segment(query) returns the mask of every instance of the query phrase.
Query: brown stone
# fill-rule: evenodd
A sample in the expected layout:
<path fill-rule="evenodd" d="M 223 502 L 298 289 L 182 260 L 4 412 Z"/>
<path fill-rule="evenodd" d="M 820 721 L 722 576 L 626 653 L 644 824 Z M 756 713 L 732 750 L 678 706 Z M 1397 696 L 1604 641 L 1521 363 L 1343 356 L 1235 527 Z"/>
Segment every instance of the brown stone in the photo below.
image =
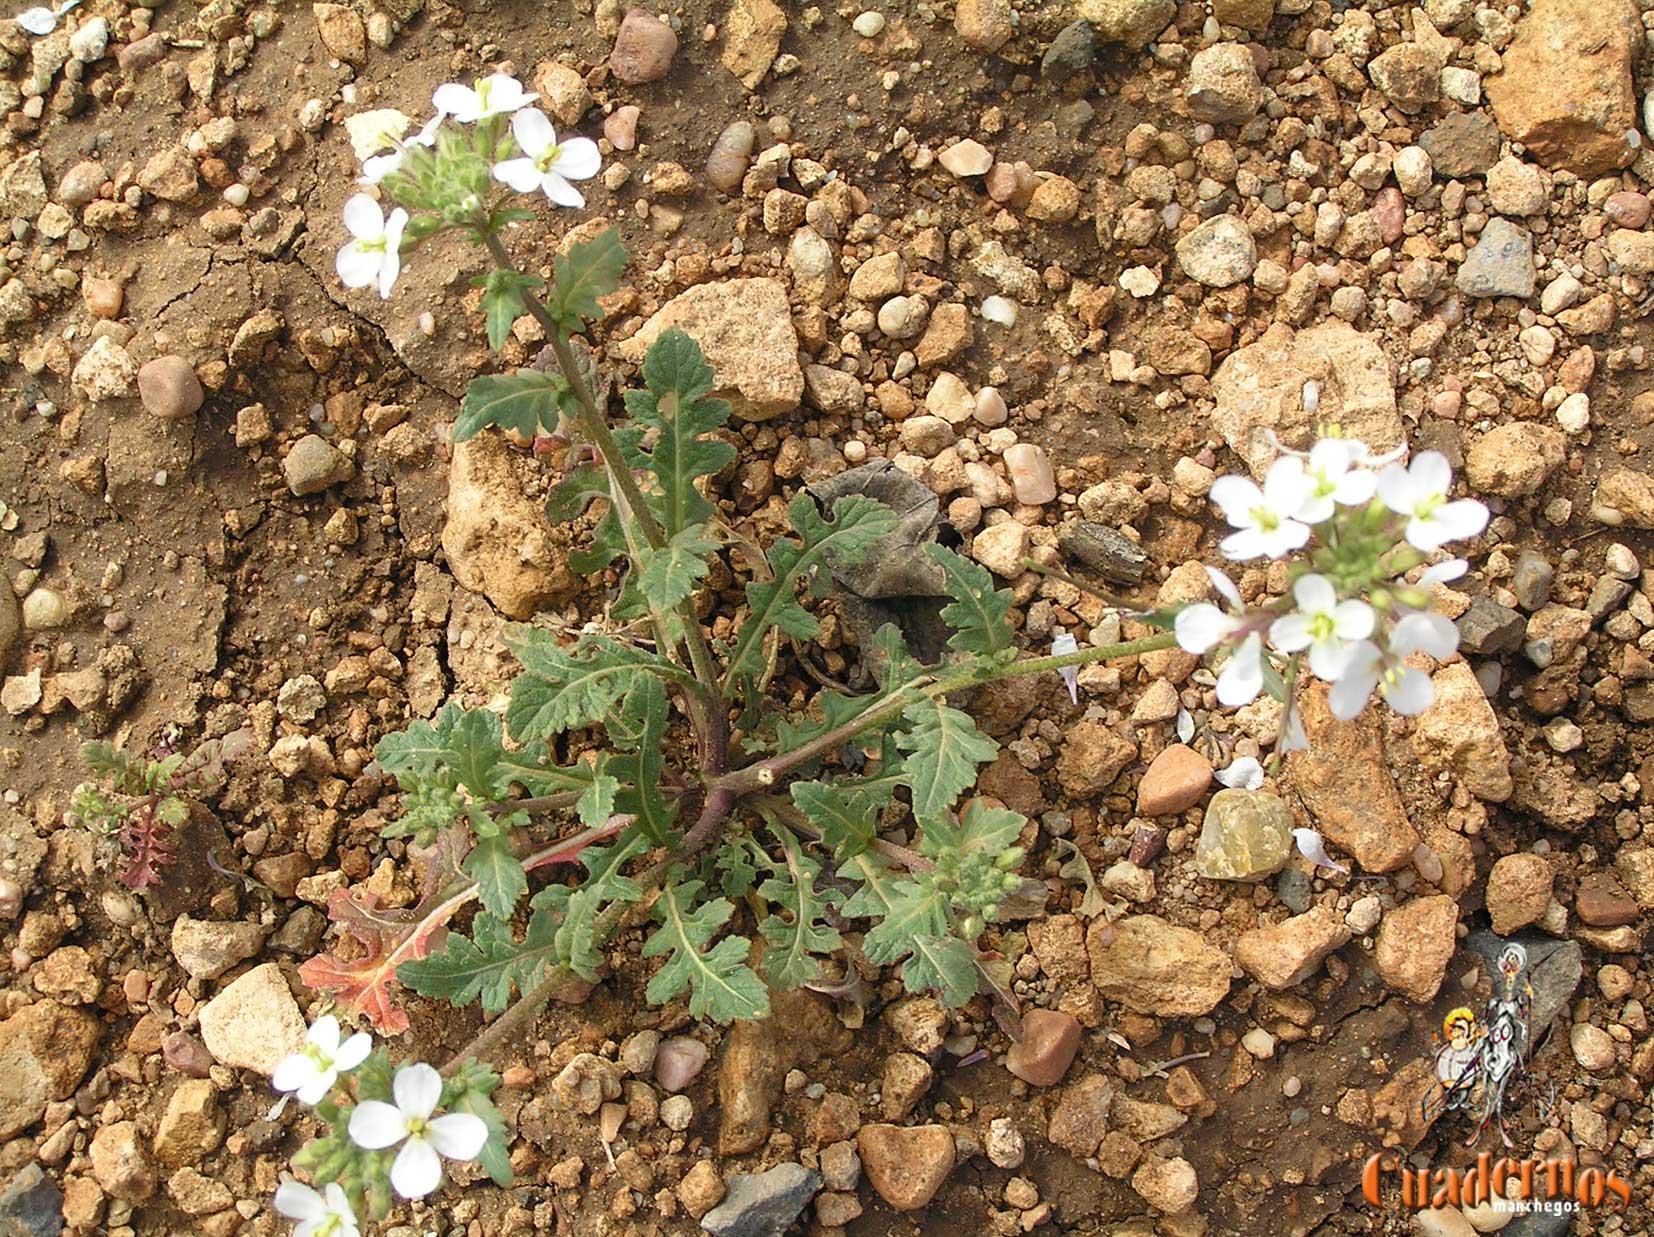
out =
<path fill-rule="evenodd" d="M 954 1137 L 947 1127 L 939 1124 L 905 1127 L 879 1123 L 862 1126 L 857 1136 L 857 1146 L 869 1181 L 884 1200 L 897 1211 L 915 1211 L 929 1203 L 952 1170 L 955 1159 Z"/>
<path fill-rule="evenodd" d="M 1639 906 L 1621 883 L 1611 874 L 1604 872 L 1588 874 L 1580 880 L 1575 896 L 1575 908 L 1581 920 L 1594 927 L 1612 928 L 1635 923 L 1639 916 Z"/>
<path fill-rule="evenodd" d="M 1278 990 L 1292 987 L 1310 977 L 1329 954 L 1346 944 L 1351 935 L 1342 918 L 1325 907 L 1315 907 L 1309 911 L 1269 926 L 1250 930 L 1242 934 L 1235 946 L 1235 960 L 1255 979 L 1267 987 Z"/>
<path fill-rule="evenodd" d="M 1088 1074 L 1064 1089 L 1052 1111 L 1047 1130 L 1047 1140 L 1081 1159 L 1092 1156 L 1108 1131 L 1115 1092 L 1112 1084 L 1102 1075 Z"/>
<path fill-rule="evenodd" d="M 1213 776 L 1213 767 L 1204 755 L 1183 744 L 1173 744 L 1164 749 L 1150 764 L 1138 786 L 1137 811 L 1143 816 L 1157 816 L 1179 813 L 1195 805 L 1210 786 Z"/>
<path fill-rule="evenodd" d="M 1375 952 L 1375 964 L 1388 987 L 1421 1004 L 1430 1001 L 1439 990 L 1456 946 L 1457 905 L 1452 898 L 1440 895 L 1414 899 L 1386 915 L 1379 928 Z"/>
<path fill-rule="evenodd" d="M 1309 747 L 1289 755 L 1286 768 L 1295 789 L 1329 842 L 1354 856 L 1364 870 L 1387 873 L 1408 865 L 1420 838 L 1408 819 L 1398 791 L 1385 764 L 1378 717 L 1369 709 L 1347 723 L 1334 718 L 1327 705 L 1327 688 L 1316 683 L 1299 693 L 1300 708 Z"/>
<path fill-rule="evenodd" d="M 1137 745 L 1117 734 L 1100 721 L 1077 722 L 1069 732 L 1058 762 L 1058 778 L 1064 792 L 1074 799 L 1087 799 L 1107 791 L 1119 776 L 1137 757 Z"/>
<path fill-rule="evenodd" d="M 1554 872 L 1549 862 L 1541 856 L 1529 853 L 1520 853 L 1502 857 L 1494 864 L 1487 881 L 1485 898 L 1494 933 L 1507 935 L 1542 918 L 1550 901 Z"/>
<path fill-rule="evenodd" d="M 1032 1009 L 1023 1017 L 1023 1039 L 1013 1045 L 1007 1054 L 1007 1067 L 1012 1074 L 1034 1086 L 1049 1087 L 1058 1083 L 1074 1060 L 1080 1044 L 1081 1026 L 1071 1014 L 1049 1009 Z"/>
<path fill-rule="evenodd" d="M 1228 956 L 1199 933 L 1175 926 L 1155 916 L 1135 914 L 1110 924 L 1101 919 L 1093 922 L 1086 938 L 1093 982 L 1102 995 L 1139 1013 L 1170 1017 L 1197 1016 L 1210 1012 L 1228 994 L 1231 982 L 1231 964 Z"/>

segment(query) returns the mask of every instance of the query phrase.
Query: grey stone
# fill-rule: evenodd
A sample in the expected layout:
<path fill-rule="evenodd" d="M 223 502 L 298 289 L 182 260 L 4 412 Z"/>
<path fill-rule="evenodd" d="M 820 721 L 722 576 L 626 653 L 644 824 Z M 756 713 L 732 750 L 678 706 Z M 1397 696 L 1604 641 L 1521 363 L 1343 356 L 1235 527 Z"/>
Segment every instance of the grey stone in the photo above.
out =
<path fill-rule="evenodd" d="M 780 1237 L 797 1218 L 821 1186 L 821 1175 L 790 1161 L 758 1174 L 737 1174 L 728 1179 L 724 1200 L 701 1219 L 702 1228 L 718 1237 Z"/>
<path fill-rule="evenodd" d="M 1277 878 L 1275 885 L 1276 897 L 1295 915 L 1305 914 L 1313 904 L 1313 886 L 1308 874 L 1297 868 L 1289 868 L 1282 871 Z"/>
<path fill-rule="evenodd" d="M 1598 578 L 1592 588 L 1585 608 L 1594 621 L 1599 621 L 1620 606 L 1634 589 L 1629 581 L 1612 576 L 1603 575 Z"/>
<path fill-rule="evenodd" d="M 0 1193 L 0 1237 L 55 1237 L 62 1232 L 64 1226 L 62 1213 L 63 1195 L 56 1183 L 36 1164 L 30 1164 L 20 1170 Z"/>
<path fill-rule="evenodd" d="M 1258 881 L 1283 869 L 1290 855 L 1294 819 L 1290 807 L 1277 796 L 1260 791 L 1232 788 L 1214 794 L 1206 810 L 1195 853 L 1197 871 L 1208 880 Z"/>
<path fill-rule="evenodd" d="M 1433 169 L 1437 175 L 1448 179 L 1482 174 L 1498 160 L 1500 149 L 1500 133 L 1495 120 L 1483 111 L 1453 114 L 1423 133 L 1418 144 L 1430 154 Z"/>
<path fill-rule="evenodd" d="M 319 434 L 308 434 L 293 445 L 282 464 L 284 476 L 291 492 L 296 496 L 305 496 L 318 493 L 334 485 L 350 480 L 356 473 L 351 460 Z"/>
<path fill-rule="evenodd" d="M 1457 622 L 1463 645 L 1468 651 L 1489 656 L 1497 656 L 1514 652 L 1520 648 L 1525 635 L 1526 621 L 1521 613 L 1484 595 L 1475 599 Z"/>
<path fill-rule="evenodd" d="M 1549 599 L 1555 572 L 1554 565 L 1542 555 L 1532 550 L 1523 550 L 1519 555 L 1514 566 L 1510 586 L 1522 608 L 1531 612 L 1542 608 Z"/>
<path fill-rule="evenodd" d="M 1121 584 L 1136 584 L 1142 581 L 1149 559 L 1138 543 L 1108 526 L 1088 521 L 1080 521 L 1063 529 L 1059 534 L 1059 547 L 1064 554 L 1079 561 L 1109 581 Z"/>
<path fill-rule="evenodd" d="M 1059 83 L 1089 68 L 1095 56 L 1095 34 L 1090 24 L 1083 20 L 1077 20 L 1064 27 L 1056 36 L 1042 59 L 1041 71 L 1046 78 Z"/>
<path fill-rule="evenodd" d="M 1459 269 L 1455 282 L 1458 290 L 1468 296 L 1482 298 L 1512 296 L 1525 299 L 1533 294 L 1535 283 L 1532 240 L 1527 232 L 1505 219 L 1493 218 L 1483 229 L 1476 244 Z"/>

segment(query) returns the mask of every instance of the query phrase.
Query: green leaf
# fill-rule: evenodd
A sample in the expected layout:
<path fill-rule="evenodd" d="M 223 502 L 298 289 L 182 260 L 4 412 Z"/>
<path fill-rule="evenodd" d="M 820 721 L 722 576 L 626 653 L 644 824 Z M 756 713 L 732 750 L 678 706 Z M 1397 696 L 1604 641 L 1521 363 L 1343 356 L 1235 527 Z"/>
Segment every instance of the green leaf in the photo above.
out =
<path fill-rule="evenodd" d="M 561 964 L 555 941 L 557 921 L 550 912 L 541 910 L 531 914 L 524 939 L 520 943 L 513 937 L 508 920 L 489 913 L 477 914 L 472 924 L 470 938 L 451 932 L 444 951 L 399 966 L 396 973 L 403 984 L 426 996 L 445 1000 L 456 1006 L 465 1006 L 480 998 L 485 1011 L 496 1014 L 510 1004 L 512 988 L 525 993 L 533 988 L 550 968 Z"/>
<path fill-rule="evenodd" d="M 776 539 L 768 554 L 773 576 L 768 582 L 754 580 L 746 586 L 750 611 L 730 655 L 727 682 L 733 682 L 744 674 L 758 674 L 764 661 L 764 639 L 773 627 L 800 639 L 811 639 L 820 631 L 818 621 L 798 603 L 796 592 L 799 581 L 810 576 L 830 551 L 841 562 L 854 562 L 897 527 L 896 515 L 883 504 L 861 495 L 842 498 L 835 503 L 831 522 L 824 518 L 809 494 L 799 494 L 788 507 L 789 519 L 800 540 Z M 814 584 L 824 590 L 826 581 L 817 579 Z"/>
<path fill-rule="evenodd" d="M 704 888 L 703 881 L 668 882 L 654 906 L 654 914 L 661 924 L 642 949 L 644 957 L 668 956 L 667 961 L 649 982 L 645 996 L 652 1005 L 665 1004 L 687 990 L 690 1015 L 695 1018 L 709 1018 L 720 1023 L 764 1017 L 769 1011 L 768 993 L 761 979 L 746 965 L 751 943 L 744 937 L 728 935 L 703 952 L 708 943 L 733 914 L 733 903 L 721 897 L 697 903 Z"/>
<path fill-rule="evenodd" d="M 753 858 L 753 847 L 749 836 L 738 840 L 725 841 L 715 853 L 713 869 L 717 874 L 722 891 L 731 898 L 742 898 L 756 883 L 757 870 Z"/>
<path fill-rule="evenodd" d="M 647 845 L 640 831 L 629 830 L 610 848 L 589 846 L 580 852 L 580 861 L 588 870 L 588 877 L 577 889 L 559 885 L 549 886 L 535 894 L 530 904 L 535 910 L 547 910 L 560 919 L 554 940 L 559 961 L 589 982 L 597 982 L 604 959 L 595 926 L 597 917 L 611 902 L 637 902 L 644 894 L 638 882 L 622 874 L 620 868 Z"/>
<path fill-rule="evenodd" d="M 760 962 L 763 975 L 772 988 L 791 991 L 815 978 L 820 970 L 819 956 L 831 953 L 842 945 L 838 931 L 821 921 L 827 907 L 840 899 L 834 891 L 819 892 L 814 885 L 821 866 L 803 854 L 795 837 L 784 828 L 774 831 L 784 851 L 784 863 L 759 887 L 759 896 L 776 905 L 779 913 L 768 916 L 759 923 L 759 929 L 769 945 Z"/>
<path fill-rule="evenodd" d="M 637 737 L 632 754 L 616 758 L 616 766 L 627 779 L 628 788 L 619 801 L 622 809 L 636 816 L 638 827 L 654 846 L 671 844 L 678 807 L 676 802 L 668 803 L 659 791 L 665 767 L 664 753 L 667 722 L 667 703 L 663 683 L 658 677 L 641 678 L 629 691 L 620 711 L 622 725 Z"/>
<path fill-rule="evenodd" d="M 407 787 L 422 779 L 436 780 L 447 786 L 461 786 L 478 800 L 496 800 L 505 783 L 499 770 L 504 754 L 501 738 L 501 724 L 497 715 L 485 709 L 465 709 L 456 704 L 447 704 L 432 722 L 414 721 L 403 731 L 384 735 L 374 750 L 381 768 Z"/>
<path fill-rule="evenodd" d="M 927 556 L 943 570 L 945 589 L 953 601 L 941 610 L 941 617 L 954 629 L 948 641 L 950 647 L 962 653 L 995 654 L 1012 646 L 1012 630 L 1008 614 L 1014 597 L 1009 590 L 995 588 L 992 576 L 985 568 L 942 545 L 933 543 L 925 547 Z"/>
<path fill-rule="evenodd" d="M 491 347 L 498 351 L 510 335 L 511 328 L 516 318 L 527 312 L 523 290 L 544 287 L 544 281 L 539 277 L 497 268 L 472 280 L 472 284 L 483 288 L 482 306 L 485 316 L 487 334 Z"/>
<path fill-rule="evenodd" d="M 660 549 L 647 549 L 640 555 L 641 569 L 637 578 L 638 588 L 651 609 L 663 614 L 672 610 L 691 595 L 710 570 L 709 556 L 718 549 L 718 542 L 707 535 L 704 525 L 696 524 L 681 529 Z"/>
<path fill-rule="evenodd" d="M 580 796 L 576 803 L 576 810 L 583 824 L 594 827 L 603 825 L 613 813 L 620 786 L 619 780 L 610 770 L 610 756 L 601 752 L 595 762 L 581 761 L 572 766 L 554 766 L 530 760 L 521 752 L 503 754 L 497 766 L 502 783 L 518 782 L 532 795 L 546 795 L 577 791 Z"/>
<path fill-rule="evenodd" d="M 897 735 L 896 742 L 908 754 L 903 764 L 911 790 L 914 816 L 925 821 L 949 809 L 962 791 L 975 784 L 977 766 L 992 760 L 998 752 L 998 744 L 979 730 L 969 716 L 936 697 L 923 696 L 902 712 L 907 727 Z"/>
<path fill-rule="evenodd" d="M 445 1082 L 442 1099 L 443 1107 L 449 1111 L 469 1113 L 482 1120 L 488 1132 L 487 1142 L 476 1160 L 489 1174 L 494 1183 L 503 1189 L 512 1187 L 514 1176 L 509 1157 L 509 1134 L 504 1120 L 491 1099 L 492 1092 L 500 1085 L 500 1077 L 491 1068 L 474 1060 L 467 1060 Z"/>
<path fill-rule="evenodd" d="M 529 369 L 521 369 L 512 374 L 481 375 L 469 383 L 450 436 L 454 443 L 464 442 L 490 426 L 532 437 L 542 433 L 554 433 L 560 423 L 562 402 L 569 396 L 566 380 L 560 375 Z"/>
<path fill-rule="evenodd" d="M 899 875 L 874 853 L 866 852 L 851 859 L 838 870 L 839 877 L 860 881 L 860 886 L 841 910 L 845 916 L 879 917 L 863 938 L 863 949 L 868 960 L 880 965 L 902 962 L 903 985 L 912 993 L 939 990 L 945 1003 L 954 1008 L 964 1005 L 978 990 L 974 949 L 952 933 L 946 894 Z"/>
<path fill-rule="evenodd" d="M 936 859 L 946 852 L 956 855 L 977 854 L 995 857 L 1007 852 L 1017 841 L 1028 819 L 1011 809 L 992 807 L 979 800 L 972 800 L 957 823 L 945 815 L 923 819 L 919 852 L 929 858 Z"/>
<path fill-rule="evenodd" d="M 468 854 L 463 865 L 464 871 L 478 883 L 480 901 L 488 911 L 502 918 L 509 918 L 519 898 L 527 891 L 527 879 L 521 862 L 515 854 L 507 837 L 501 836 L 480 839 Z"/>
<path fill-rule="evenodd" d="M 626 254 L 617 229 L 609 228 L 591 240 L 572 244 L 567 254 L 558 254 L 554 259 L 554 285 L 545 303 L 552 318 L 565 333 L 572 334 L 582 330 L 587 322 L 604 316 L 598 300 L 618 290 L 626 264 Z"/>
<path fill-rule="evenodd" d="M 512 683 L 506 721 L 512 737 L 523 743 L 545 740 L 563 732 L 602 722 L 620 699 L 642 680 L 667 676 L 681 679 L 681 671 L 666 659 L 604 637 L 584 635 L 571 652 L 565 651 L 548 631 L 518 625 L 508 631 L 507 642 L 525 669 Z"/>
<path fill-rule="evenodd" d="M 820 781 L 793 782 L 789 788 L 792 799 L 814 827 L 821 831 L 821 844 L 830 850 L 836 860 L 842 862 L 867 849 L 873 839 L 882 804 L 875 796 L 852 789 L 850 784 L 832 784 Z"/>
<path fill-rule="evenodd" d="M 736 450 L 730 443 L 704 436 L 728 423 L 729 407 L 725 401 L 704 398 L 712 388 L 714 376 L 698 345 L 687 333 L 675 328 L 663 332 L 647 350 L 642 370 L 646 390 L 626 392 L 625 400 L 628 412 L 638 424 L 657 433 L 647 459 L 661 491 L 656 514 L 669 537 L 711 518 L 714 507 L 696 486 L 697 479 L 718 473 L 735 460 Z"/>

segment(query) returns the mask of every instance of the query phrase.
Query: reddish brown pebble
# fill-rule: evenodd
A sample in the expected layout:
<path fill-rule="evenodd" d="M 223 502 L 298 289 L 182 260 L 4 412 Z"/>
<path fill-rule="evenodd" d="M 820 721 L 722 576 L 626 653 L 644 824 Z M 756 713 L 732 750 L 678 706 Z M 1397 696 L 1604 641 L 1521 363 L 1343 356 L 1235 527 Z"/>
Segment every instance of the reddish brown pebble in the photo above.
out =
<path fill-rule="evenodd" d="M 1590 926 L 1608 928 L 1634 923 L 1639 915 L 1639 906 L 1614 876 L 1601 872 L 1588 875 L 1580 880 L 1575 901 L 1575 908 L 1581 920 Z"/>
<path fill-rule="evenodd" d="M 167 1063 L 173 1068 L 191 1077 L 207 1077 L 213 1062 L 212 1056 L 201 1042 L 187 1032 L 179 1031 L 168 1036 L 162 1043 L 162 1054 Z"/>
<path fill-rule="evenodd" d="M 1404 199 L 1399 189 L 1391 185 L 1379 191 L 1374 202 L 1373 215 L 1379 227 L 1381 237 L 1386 244 L 1393 244 L 1403 236 L 1406 211 Z"/>
<path fill-rule="evenodd" d="M 1079 1022 L 1070 1014 L 1050 1009 L 1032 1009 L 1023 1018 L 1023 1039 L 1012 1046 L 1007 1054 L 1006 1066 L 1013 1075 L 1034 1086 L 1045 1087 L 1056 1085 L 1060 1081 L 1077 1054 L 1081 1031 Z"/>
<path fill-rule="evenodd" d="M 1161 752 L 1152 762 L 1139 783 L 1137 805 L 1139 815 L 1158 816 L 1178 813 L 1196 804 L 1210 786 L 1213 776 L 1212 764 L 1202 755 L 1184 744 L 1174 744 Z"/>
<path fill-rule="evenodd" d="M 678 39 L 672 28 L 644 10 L 633 10 L 624 18 L 609 60 L 610 69 L 619 81 L 634 85 L 655 81 L 667 76 L 678 46 Z"/>
<path fill-rule="evenodd" d="M 1165 847 L 1167 836 L 1166 830 L 1150 826 L 1139 826 L 1134 833 L 1128 857 L 1132 863 L 1141 868 L 1147 868 L 1161 853 Z"/>
<path fill-rule="evenodd" d="M 606 118 L 603 125 L 604 136 L 617 151 L 630 151 L 635 148 L 637 126 L 641 111 L 636 105 L 625 105 L 617 109 Z"/>
<path fill-rule="evenodd" d="M 1648 222 L 1653 205 L 1648 196 L 1638 192 L 1622 191 L 1610 195 L 1603 203 L 1604 214 L 1617 226 L 1634 229 L 1642 227 Z"/>

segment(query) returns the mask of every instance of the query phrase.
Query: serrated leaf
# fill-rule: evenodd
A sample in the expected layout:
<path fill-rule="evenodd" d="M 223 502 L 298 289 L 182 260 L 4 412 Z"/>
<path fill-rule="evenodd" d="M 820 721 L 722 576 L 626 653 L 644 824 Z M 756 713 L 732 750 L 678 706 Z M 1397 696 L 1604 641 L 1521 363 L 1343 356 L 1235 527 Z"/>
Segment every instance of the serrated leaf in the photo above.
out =
<path fill-rule="evenodd" d="M 797 988 L 815 978 L 820 969 L 819 957 L 840 948 L 840 933 L 822 921 L 827 908 L 839 899 L 834 891 L 818 891 L 814 883 L 821 866 L 803 854 L 796 839 L 783 828 L 775 833 L 782 847 L 785 863 L 759 886 L 759 895 L 779 909 L 759 922 L 759 929 L 769 946 L 761 960 L 761 971 L 772 988 L 785 991 Z"/>
<path fill-rule="evenodd" d="M 781 538 L 773 542 L 768 555 L 773 577 L 770 581 L 751 581 L 747 586 L 749 614 L 730 653 L 726 687 L 745 674 L 758 674 L 764 660 L 764 641 L 772 627 L 800 639 L 812 639 L 820 629 L 816 618 L 797 603 L 797 584 L 822 565 L 829 550 L 840 563 L 853 562 L 896 529 L 896 515 L 883 504 L 864 496 L 841 497 L 834 505 L 831 522 L 824 518 L 809 494 L 799 494 L 788 507 L 789 519 L 800 540 Z"/>
<path fill-rule="evenodd" d="M 590 827 L 601 827 L 612 814 L 620 788 L 619 780 L 610 770 L 610 756 L 601 752 L 593 763 L 582 761 L 570 766 L 553 766 L 528 759 L 523 752 L 503 754 L 496 768 L 502 783 L 518 782 L 533 796 L 577 791 L 580 796 L 576 803 L 576 811 L 582 822 Z"/>
<path fill-rule="evenodd" d="M 529 904 L 536 910 L 547 910 L 560 919 L 553 939 L 560 962 L 589 982 L 597 982 L 604 961 L 594 924 L 600 912 L 614 901 L 635 902 L 643 897 L 641 885 L 620 871 L 621 867 L 647 845 L 640 831 L 629 828 L 612 847 L 587 846 L 579 858 L 588 871 L 587 879 L 576 889 L 554 884 L 536 893 Z"/>
<path fill-rule="evenodd" d="M 664 675 L 678 678 L 680 671 L 664 658 L 603 637 L 584 636 L 572 652 L 564 650 L 549 632 L 519 625 L 508 632 L 507 642 L 525 669 L 512 683 L 506 721 L 512 737 L 523 743 L 547 740 L 563 732 L 602 722 L 618 701 L 641 680 Z"/>
<path fill-rule="evenodd" d="M 482 709 L 465 709 L 456 704 L 448 704 L 432 722 L 414 721 L 403 731 L 385 735 L 374 748 L 381 769 L 397 777 L 405 786 L 421 779 L 439 779 L 445 784 L 461 786 L 480 800 L 496 799 L 503 785 L 499 766 L 504 756 L 499 716 Z"/>
<path fill-rule="evenodd" d="M 667 544 L 657 549 L 648 549 L 640 554 L 641 568 L 637 576 L 638 589 L 652 610 L 662 613 L 669 612 L 691 596 L 710 570 L 709 556 L 718 549 L 718 542 L 706 534 L 704 525 L 696 524 L 684 528 L 673 534 Z"/>
<path fill-rule="evenodd" d="M 544 287 L 544 281 L 538 277 L 511 270 L 496 268 L 471 282 L 483 288 L 482 304 L 489 343 L 496 350 L 500 349 L 510 334 L 512 326 L 517 318 L 526 312 L 524 289 Z"/>
<path fill-rule="evenodd" d="M 729 405 L 724 401 L 705 398 L 713 386 L 713 372 L 696 342 L 684 331 L 673 328 L 662 333 L 649 348 L 642 367 L 645 389 L 626 392 L 626 407 L 633 420 L 657 434 L 646 458 L 660 490 L 655 514 L 669 537 L 711 518 L 715 508 L 696 486 L 697 479 L 718 473 L 736 459 L 733 445 L 706 435 L 728 423 Z"/>
<path fill-rule="evenodd" d="M 581 331 L 587 323 L 603 316 L 598 300 L 618 290 L 626 263 L 626 253 L 621 244 L 618 229 L 609 228 L 592 239 L 571 245 L 567 254 L 558 254 L 554 259 L 554 280 L 552 289 L 545 299 L 546 308 L 558 325 L 569 335 Z"/>
<path fill-rule="evenodd" d="M 713 868 L 717 874 L 722 891 L 731 898 L 742 898 L 755 886 L 757 874 L 750 838 L 726 841 L 715 853 Z"/>
<path fill-rule="evenodd" d="M 480 901 L 489 912 L 503 918 L 510 916 L 518 900 L 527 890 L 527 879 L 521 862 L 513 851 L 508 837 L 502 835 L 479 840 L 466 857 L 462 870 L 477 882 Z"/>
<path fill-rule="evenodd" d="M 764 1017 L 769 1011 L 768 991 L 747 963 L 751 943 L 744 937 L 727 935 L 707 950 L 707 945 L 733 914 L 734 905 L 722 897 L 699 902 L 705 883 L 695 880 L 686 882 L 669 882 L 662 890 L 653 910 L 661 925 L 645 943 L 642 952 L 645 957 L 667 956 L 667 961 L 651 979 L 644 994 L 651 1004 L 664 1005 L 687 990 L 690 1016 L 722 1022 Z"/>
<path fill-rule="evenodd" d="M 857 791 L 842 783 L 837 785 L 819 781 L 793 782 L 789 788 L 792 799 L 813 826 L 821 832 L 821 843 L 840 863 L 864 851 L 873 840 L 882 804 L 876 796 Z"/>
<path fill-rule="evenodd" d="M 1003 853 L 1015 844 L 1027 822 L 1026 816 L 1006 808 L 993 807 L 978 799 L 972 801 L 956 823 L 947 814 L 923 818 L 919 849 L 921 854 L 934 859 L 947 851 L 959 856 L 978 854 L 992 857 Z"/>
<path fill-rule="evenodd" d="M 672 842 L 678 806 L 676 802 L 668 803 L 659 790 L 665 767 L 664 752 L 667 721 L 667 704 L 664 686 L 659 678 L 642 678 L 630 689 L 620 709 L 621 722 L 628 732 L 637 735 L 633 753 L 616 758 L 616 766 L 627 779 L 627 789 L 618 801 L 621 807 L 635 816 L 639 829 L 654 845 L 668 845 Z"/>
<path fill-rule="evenodd" d="M 513 987 L 524 994 L 535 986 L 549 969 L 560 963 L 555 941 L 557 922 L 550 912 L 541 910 L 530 916 L 523 941 L 515 940 L 508 920 L 489 913 L 477 914 L 471 926 L 471 937 L 450 932 L 444 951 L 400 966 L 397 973 L 402 983 L 425 996 L 445 1000 L 458 1007 L 480 999 L 485 1012 L 498 1013 L 510 1003 Z"/>
<path fill-rule="evenodd" d="M 481 375 L 469 383 L 450 436 L 454 443 L 464 442 L 490 426 L 532 437 L 542 433 L 554 433 L 560 423 L 562 403 L 568 396 L 567 382 L 561 375 L 530 369 L 521 369 L 512 374 Z"/>
<path fill-rule="evenodd" d="M 851 859 L 837 870 L 840 877 L 861 882 L 840 912 L 847 917 L 879 917 L 863 938 L 863 949 L 868 960 L 881 965 L 902 962 L 903 985 L 912 993 L 939 990 L 946 1005 L 961 1007 L 976 993 L 977 983 L 974 948 L 952 934 L 946 895 L 940 891 L 899 875 L 874 853 L 868 851 Z"/>
<path fill-rule="evenodd" d="M 911 790 L 914 816 L 924 821 L 951 808 L 961 792 L 976 783 L 977 766 L 993 760 L 999 745 L 979 730 L 969 716 L 936 697 L 922 697 L 902 712 L 906 726 L 896 737 L 897 745 L 907 753 L 903 766 Z"/>
<path fill-rule="evenodd" d="M 1012 636 L 1009 612 L 1014 597 L 1010 591 L 995 588 L 991 574 L 983 567 L 941 544 L 932 543 L 925 546 L 926 555 L 944 572 L 944 588 L 953 601 L 941 610 L 941 616 L 953 630 L 948 641 L 950 647 L 963 653 L 992 654 L 1011 648 Z"/>
<path fill-rule="evenodd" d="M 502 1080 L 492 1069 L 474 1060 L 467 1060 L 445 1082 L 442 1098 L 443 1107 L 449 1111 L 470 1113 L 483 1121 L 488 1133 L 487 1141 L 477 1159 L 496 1185 L 504 1189 L 513 1185 L 514 1175 L 510 1162 L 509 1151 L 510 1139 L 506 1123 L 490 1097 Z"/>

